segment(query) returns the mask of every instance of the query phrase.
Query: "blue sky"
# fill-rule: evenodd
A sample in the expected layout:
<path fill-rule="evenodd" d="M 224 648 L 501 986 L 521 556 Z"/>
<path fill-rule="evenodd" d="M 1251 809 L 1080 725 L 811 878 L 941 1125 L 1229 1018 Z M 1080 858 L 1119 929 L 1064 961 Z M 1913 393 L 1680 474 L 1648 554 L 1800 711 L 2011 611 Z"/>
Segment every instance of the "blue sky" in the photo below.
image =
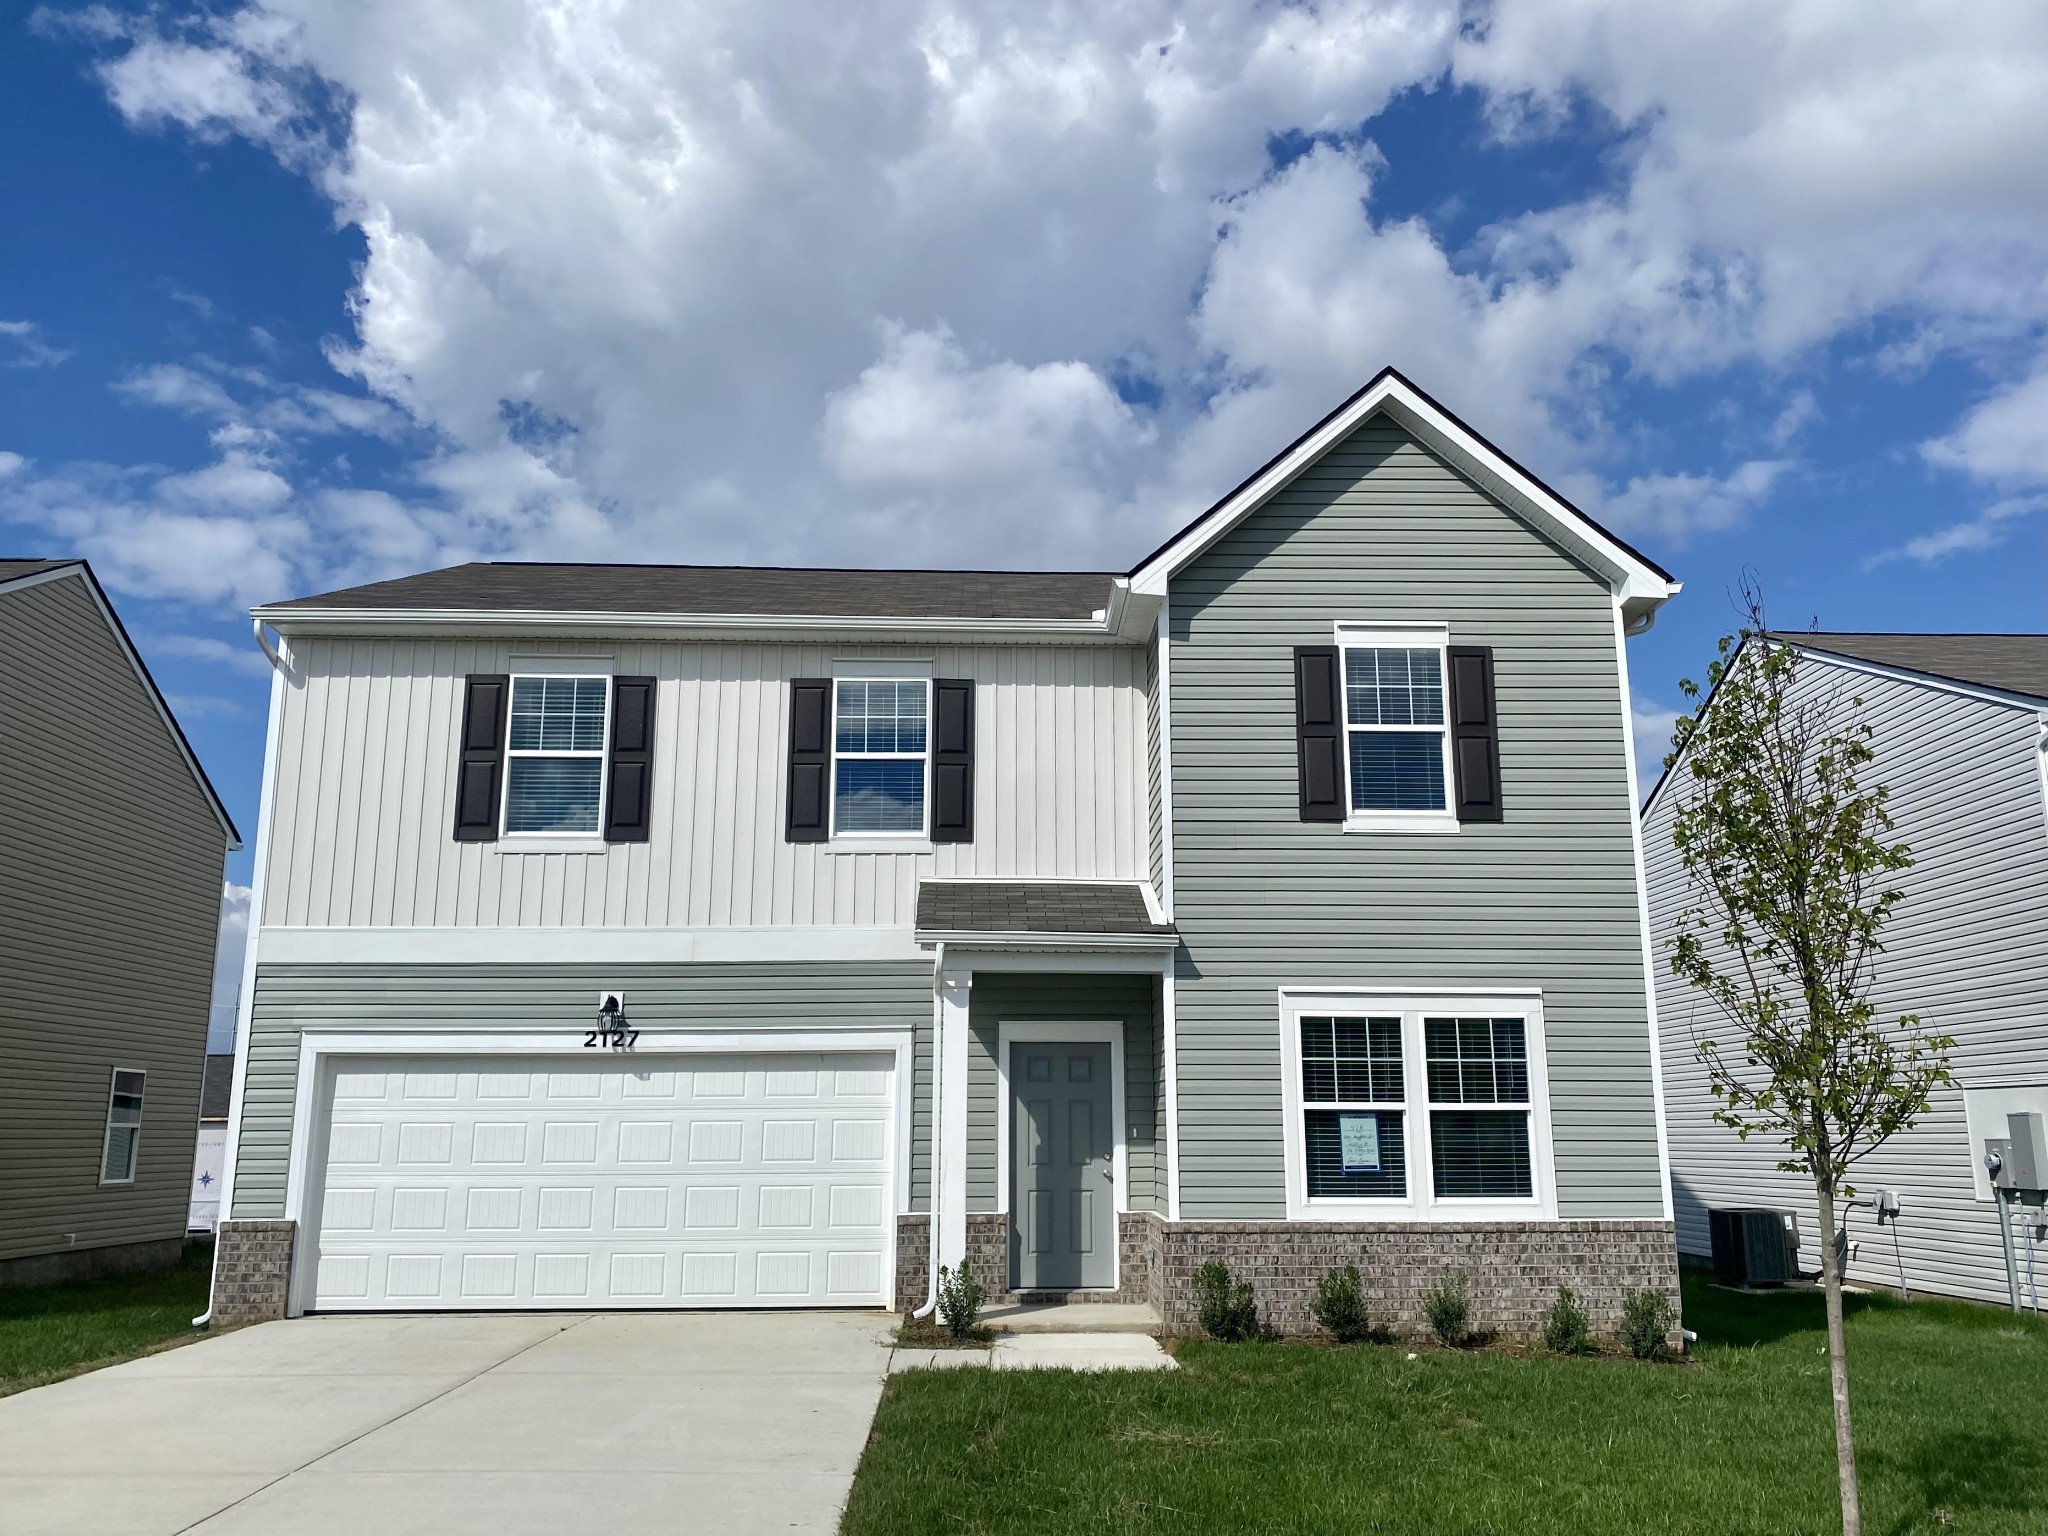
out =
<path fill-rule="evenodd" d="M 45 7 L 0 19 L 0 202 L 17 237 L 0 243 L 0 552 L 91 557 L 245 832 L 255 825 L 266 675 L 243 616 L 249 603 L 472 557 L 1125 566 L 1385 363 L 1393 363 L 1687 583 L 1630 659 L 1645 743 L 1734 616 L 1728 594 L 1753 571 L 1781 624 L 1844 629 L 2039 630 L 2048 624 L 2048 377 L 2042 361 L 2048 226 L 2048 19 L 2034 3 L 1908 7 L 1877 37 L 1850 4 L 1465 4 L 943 6 L 849 4 L 796 36 L 763 8 L 629 2 L 588 20 L 534 6 L 280 0 L 251 6 Z"/>

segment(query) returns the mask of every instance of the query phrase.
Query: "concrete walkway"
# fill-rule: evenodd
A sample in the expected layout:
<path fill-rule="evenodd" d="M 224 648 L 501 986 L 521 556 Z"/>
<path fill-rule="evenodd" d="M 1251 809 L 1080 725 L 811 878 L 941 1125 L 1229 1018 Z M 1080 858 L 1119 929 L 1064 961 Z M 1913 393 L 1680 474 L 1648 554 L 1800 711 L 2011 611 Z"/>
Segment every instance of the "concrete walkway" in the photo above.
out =
<path fill-rule="evenodd" d="M 10 1536 L 101 1531 L 167 1536 L 178 1532 L 457 1536 L 467 1533 L 833 1531 L 856 1468 L 888 1366 L 893 1319 L 875 1313 L 693 1314 L 315 1318 L 261 1325 L 0 1400 L 0 1527 Z"/>

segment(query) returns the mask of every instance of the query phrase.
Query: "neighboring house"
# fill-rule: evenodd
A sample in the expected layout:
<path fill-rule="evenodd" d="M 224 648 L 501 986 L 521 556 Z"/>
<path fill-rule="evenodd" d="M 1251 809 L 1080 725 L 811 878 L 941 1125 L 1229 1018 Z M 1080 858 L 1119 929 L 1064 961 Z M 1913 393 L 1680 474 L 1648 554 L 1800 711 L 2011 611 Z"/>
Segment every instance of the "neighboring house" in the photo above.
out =
<path fill-rule="evenodd" d="M 176 1261 L 185 1233 L 187 1183 L 192 1170 L 225 854 L 240 844 L 227 814 L 88 566 L 82 561 L 0 560 L 0 1050 L 0 1286 L 27 1285 Z"/>
<path fill-rule="evenodd" d="M 211 1053 L 206 1056 L 187 1225 L 188 1231 L 212 1233 L 218 1224 L 221 1180 L 224 1168 L 227 1129 L 235 1056 L 230 1053 Z"/>
<path fill-rule="evenodd" d="M 1954 1085 L 1937 1091 L 1926 1116 L 1853 1171 L 1859 1197 L 1892 1189 L 1902 1204 L 1897 1226 L 1881 1230 L 1867 1206 L 1849 1213 L 1852 1280 L 1948 1294 L 2003 1302 L 2008 1288 L 1999 1226 L 1982 1163 L 1984 1137 L 2005 1135 L 2007 1114 L 2048 1108 L 2048 635 L 1782 634 L 1772 637 L 1799 648 L 1798 687 L 1861 701 L 1875 756 L 1862 781 L 1888 786 L 1896 839 L 1910 845 L 1916 864 L 1899 879 L 1905 895 L 1885 931 L 1873 995 L 1881 1019 L 1917 1013 L 1927 1028 L 1954 1037 Z M 1804 1268 L 1819 1270 L 1825 1238 L 1816 1229 L 1810 1180 L 1775 1169 L 1783 1148 L 1716 1124 L 1696 1041 L 1731 1038 L 1712 1004 L 1670 974 L 1668 950 L 1682 911 L 1696 899 L 1671 843 L 1672 821 L 1689 788 L 1682 757 L 1644 811 L 1678 1241 L 1684 1254 L 1709 1254 L 1708 1209 L 1774 1207 L 1799 1216 Z M 2048 1256 L 2037 1275 L 2048 1283 Z"/>
<path fill-rule="evenodd" d="M 926 1304 L 935 1266 L 968 1260 L 994 1291 L 1147 1299 L 1184 1325 L 1194 1267 L 1227 1257 L 1288 1329 L 1326 1268 L 1356 1259 L 1387 1322 L 1419 1326 L 1416 1292 L 1454 1268 L 1471 1274 L 1479 1325 L 1526 1333 L 1566 1282 L 1611 1320 L 1625 1286 L 1675 1286 L 1633 804 L 1624 645 L 1677 586 L 1389 371 L 1128 574 L 475 564 L 258 608 L 278 649 L 215 1315 L 361 1309 Z"/>

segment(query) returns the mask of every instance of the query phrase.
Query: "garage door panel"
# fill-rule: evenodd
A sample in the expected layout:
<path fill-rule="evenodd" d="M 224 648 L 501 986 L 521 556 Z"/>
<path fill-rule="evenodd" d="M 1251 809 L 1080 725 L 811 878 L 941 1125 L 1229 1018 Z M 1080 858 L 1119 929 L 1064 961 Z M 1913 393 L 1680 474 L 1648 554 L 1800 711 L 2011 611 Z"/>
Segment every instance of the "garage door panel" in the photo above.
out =
<path fill-rule="evenodd" d="M 535 1069 L 521 1062 L 433 1060 L 371 1070 L 345 1062 L 335 1072 L 319 1210 L 315 1307 L 360 1309 L 884 1303 L 892 1234 L 893 1060 L 886 1056 L 811 1054 L 622 1063 L 615 1058 Z"/>

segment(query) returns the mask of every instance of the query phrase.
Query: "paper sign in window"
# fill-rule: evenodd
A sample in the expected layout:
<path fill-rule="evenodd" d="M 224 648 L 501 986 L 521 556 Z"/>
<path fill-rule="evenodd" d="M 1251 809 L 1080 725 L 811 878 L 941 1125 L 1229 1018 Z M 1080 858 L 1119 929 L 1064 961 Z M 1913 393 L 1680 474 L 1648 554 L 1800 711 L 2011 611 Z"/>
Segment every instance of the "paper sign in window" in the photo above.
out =
<path fill-rule="evenodd" d="M 1341 1114 L 1339 1118 L 1342 1171 L 1346 1173 L 1359 1172 L 1376 1172 L 1382 1169 L 1377 1117 L 1369 1114 Z"/>

